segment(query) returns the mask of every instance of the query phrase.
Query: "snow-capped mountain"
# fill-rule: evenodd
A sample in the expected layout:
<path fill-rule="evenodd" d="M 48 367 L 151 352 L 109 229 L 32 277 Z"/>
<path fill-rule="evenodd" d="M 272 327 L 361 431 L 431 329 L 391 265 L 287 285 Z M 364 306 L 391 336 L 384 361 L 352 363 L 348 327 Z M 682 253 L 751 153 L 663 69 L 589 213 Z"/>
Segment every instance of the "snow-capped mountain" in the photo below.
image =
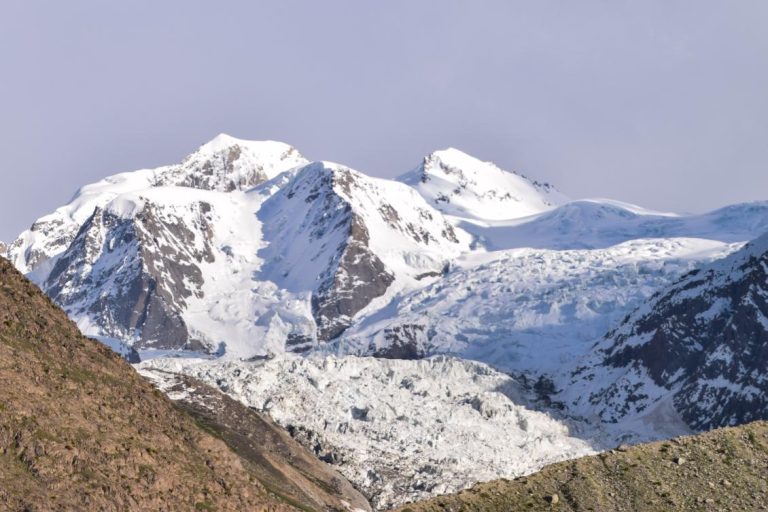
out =
<path fill-rule="evenodd" d="M 243 142 L 221 135 L 177 165 L 118 175 L 81 189 L 73 202 L 38 222 L 15 242 L 10 251 L 12 259 L 79 323 L 86 334 L 120 340 L 144 349 L 230 350 L 242 356 L 305 349 L 339 336 L 362 309 L 385 305 L 395 293 L 424 285 L 439 276 L 450 261 L 469 249 L 470 236 L 450 224 L 409 186 L 394 181 L 374 179 L 342 166 L 324 162 L 306 164 L 295 149 L 280 143 Z"/>
<path fill-rule="evenodd" d="M 741 204 L 696 217 L 664 214 L 609 200 L 569 201 L 554 189 L 451 149 L 433 153 L 401 180 L 376 179 L 332 162 L 307 162 L 296 149 L 284 143 L 244 141 L 221 134 L 178 164 L 116 175 L 80 189 L 72 202 L 36 222 L 8 248 L 9 259 L 61 304 L 87 334 L 145 349 L 190 349 L 225 352 L 243 357 L 320 348 L 337 353 L 414 358 L 436 353 L 456 353 L 517 371 L 541 372 L 559 361 L 579 357 L 590 344 L 659 287 L 673 281 L 699 263 L 721 256 L 768 228 L 768 203 Z"/>
<path fill-rule="evenodd" d="M 143 366 L 189 373 L 272 415 L 319 454 L 345 466 L 346 475 L 382 505 L 453 490 L 477 481 L 532 471 L 545 463 L 625 440 L 647 440 L 754 418 L 765 405 L 764 352 L 766 325 L 766 240 L 743 245 L 768 231 L 768 202 L 735 205 L 696 216 L 660 212 L 610 200 L 569 200 L 555 189 L 452 150 L 438 151 L 398 180 L 377 179 L 333 162 L 308 162 L 292 147 L 283 143 L 244 141 L 221 135 L 175 165 L 115 175 L 81 189 L 69 204 L 40 219 L 7 248 L 7 257 L 64 308 L 84 332 L 128 354 L 134 348 L 151 357 L 168 350 L 195 350 L 223 357 L 211 361 L 153 360 Z M 423 361 L 391 361 L 383 358 L 422 359 L 437 354 L 457 356 L 482 363 L 438 357 Z M 532 394 L 521 382 L 541 383 Z M 564 407 L 556 414 L 546 403 Z"/>
<path fill-rule="evenodd" d="M 503 220 L 524 217 L 543 212 L 566 201 L 566 197 L 549 184 L 531 180 L 519 174 L 502 170 L 492 163 L 481 161 L 454 148 L 450 148 L 429 154 L 418 167 L 397 179 L 414 188 L 426 199 L 429 204 L 446 214 L 465 219 L 492 220 Z"/>
<path fill-rule="evenodd" d="M 580 362 L 567 395 L 572 398 L 574 409 L 599 414 L 603 420 L 613 422 L 639 416 L 671 397 L 675 409 L 689 426 L 697 430 L 737 424 L 768 417 L 768 254 L 768 233 L 729 256 L 694 270 L 672 285 L 661 290 L 609 332 L 587 359 Z"/>
<path fill-rule="evenodd" d="M 268 141 L 246 141 L 221 134 L 184 159 L 181 164 L 118 174 L 81 188 L 75 195 L 71 202 L 52 213 L 37 220 L 30 229 L 22 233 L 8 248 L 8 257 L 18 269 L 28 275 L 42 266 L 38 282 L 50 271 L 50 260 L 64 251 L 75 238 L 80 228 L 91 216 L 96 208 L 103 208 L 111 201 L 123 194 L 136 192 L 158 186 L 183 186 L 206 190 L 239 190 L 249 188 L 293 167 L 307 163 L 295 148 L 283 143 Z"/>
<path fill-rule="evenodd" d="M 440 274 L 450 261 L 469 248 L 469 236 L 453 227 L 410 188 L 397 182 L 375 179 L 336 164 L 317 162 L 300 169 L 293 178 L 263 204 L 258 215 L 264 226 L 264 234 L 267 245 L 260 254 L 266 263 L 257 278 L 271 281 L 294 293 L 311 292 L 312 313 L 317 326 L 317 339 L 323 341 L 335 338 L 347 328 L 356 314 L 387 293 L 391 287 L 400 288 Z"/>

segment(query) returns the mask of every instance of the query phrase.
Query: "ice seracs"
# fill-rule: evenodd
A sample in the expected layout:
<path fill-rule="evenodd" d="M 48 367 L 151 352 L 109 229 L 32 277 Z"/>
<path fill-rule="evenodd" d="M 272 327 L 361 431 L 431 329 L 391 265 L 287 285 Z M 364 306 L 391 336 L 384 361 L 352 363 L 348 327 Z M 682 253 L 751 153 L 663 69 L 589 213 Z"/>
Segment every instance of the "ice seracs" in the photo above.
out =
<path fill-rule="evenodd" d="M 578 424 L 532 408 L 529 403 L 530 393 L 514 379 L 483 364 L 442 357 L 413 361 L 368 358 L 302 357 L 283 355 L 270 360 L 257 362 L 168 359 L 147 361 L 138 366 L 139 371 L 154 378 L 162 378 L 162 371 L 187 374 L 218 388 L 249 406 L 268 413 L 274 420 L 325 461 L 333 465 L 370 499 L 377 510 L 385 510 L 395 505 L 464 488 L 475 482 L 503 477 L 509 478 L 532 472 L 551 462 L 593 453 L 594 449 Z"/>
<path fill-rule="evenodd" d="M 694 268 L 699 262 L 721 257 L 734 249 L 729 244 L 692 238 L 633 240 L 603 249 L 562 250 L 522 249 L 475 254 L 459 259 L 442 279 L 401 296 L 386 310 L 362 317 L 337 344 L 337 353 L 366 354 L 395 357 L 422 357 L 434 354 L 453 354 L 491 364 L 498 368 L 536 374 L 553 373 L 563 365 L 585 354 L 593 343 L 636 307 L 662 287 Z"/>

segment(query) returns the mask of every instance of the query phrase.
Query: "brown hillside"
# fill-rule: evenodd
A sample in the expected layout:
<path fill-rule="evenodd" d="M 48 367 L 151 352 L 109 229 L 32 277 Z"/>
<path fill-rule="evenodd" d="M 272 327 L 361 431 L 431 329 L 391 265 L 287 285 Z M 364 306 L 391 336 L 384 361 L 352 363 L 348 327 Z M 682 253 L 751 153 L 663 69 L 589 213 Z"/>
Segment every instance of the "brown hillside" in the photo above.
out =
<path fill-rule="evenodd" d="M 540 510 L 575 511 L 622 511 L 633 512 L 656 511 L 742 511 L 768 510 L 768 422 L 756 422 L 744 426 L 720 429 L 696 436 L 688 436 L 667 441 L 616 449 L 609 452 L 552 465 L 535 474 L 513 480 L 502 480 L 481 484 L 459 493 L 401 507 L 400 512 L 464 511 L 505 512 Z"/>
<path fill-rule="evenodd" d="M 290 510 L 294 509 L 268 492 L 223 441 L 201 430 L 192 419 L 178 409 L 108 348 L 83 337 L 72 322 L 4 259 L 0 257 L 0 510 L 50 511 L 57 510 L 130 510 L 183 511 Z"/>

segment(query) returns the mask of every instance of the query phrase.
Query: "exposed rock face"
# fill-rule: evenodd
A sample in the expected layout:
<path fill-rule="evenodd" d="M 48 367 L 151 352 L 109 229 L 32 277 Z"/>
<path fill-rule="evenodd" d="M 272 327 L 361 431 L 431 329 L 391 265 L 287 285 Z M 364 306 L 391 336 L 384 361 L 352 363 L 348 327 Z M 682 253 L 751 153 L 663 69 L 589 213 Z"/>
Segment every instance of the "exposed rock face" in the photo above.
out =
<path fill-rule="evenodd" d="M 317 334 L 319 340 L 326 341 L 336 337 L 349 327 L 355 314 L 364 308 L 375 298 L 383 295 L 395 277 L 387 270 L 384 264 L 369 248 L 370 237 L 366 227 L 358 216 L 351 215 L 348 228 L 349 232 L 346 246 L 342 249 L 338 267 L 332 278 L 326 280 L 312 297 L 312 309 L 318 329 Z"/>
<path fill-rule="evenodd" d="M 382 334 L 384 342 L 379 346 L 374 345 L 369 348 L 373 356 L 396 359 L 419 359 L 428 355 L 428 342 L 427 329 L 425 325 L 412 323 L 392 326 L 384 329 Z"/>
<path fill-rule="evenodd" d="M 589 395 L 589 402 L 598 408 L 604 420 L 615 421 L 629 414 L 641 412 L 669 393 L 673 394 L 675 408 L 690 427 L 697 429 L 706 429 L 768 418 L 768 257 L 768 234 L 726 258 L 692 272 L 670 287 L 656 294 L 649 302 L 627 317 L 617 329 L 609 333 L 595 352 L 600 360 L 597 368 L 584 367 L 575 372 L 578 377 L 595 380 L 600 385 Z M 599 368 L 607 368 L 620 377 L 602 384 Z"/>
<path fill-rule="evenodd" d="M 427 272 L 438 272 L 447 262 L 446 256 L 457 253 L 467 246 L 467 236 L 457 231 L 410 189 L 398 183 L 372 179 L 348 168 L 334 164 L 319 162 L 305 167 L 261 208 L 259 216 L 265 227 L 265 238 L 271 242 L 260 254 L 267 262 L 260 277 L 268 279 L 290 290 L 311 290 L 312 313 L 317 327 L 317 338 L 321 343 L 336 338 L 348 328 L 356 314 L 365 309 L 374 300 L 385 295 L 398 277 L 396 269 L 400 271 L 400 278 L 413 279 Z M 396 207 L 388 201 L 399 197 L 408 199 Z"/>
<path fill-rule="evenodd" d="M 105 336 L 135 341 L 137 346 L 167 349 L 188 348 L 201 348 L 191 337 L 180 314 L 190 296 L 201 297 L 203 279 L 199 265 L 204 262 L 212 262 L 214 257 L 210 245 L 210 222 L 211 206 L 203 202 L 192 204 L 189 210 L 194 214 L 195 224 L 190 226 L 171 212 L 147 202 L 136 206 L 141 210 L 128 218 L 109 210 L 97 209 L 84 225 L 68 249 L 60 256 L 43 285 L 44 290 L 73 316 L 86 319 L 100 327 Z"/>

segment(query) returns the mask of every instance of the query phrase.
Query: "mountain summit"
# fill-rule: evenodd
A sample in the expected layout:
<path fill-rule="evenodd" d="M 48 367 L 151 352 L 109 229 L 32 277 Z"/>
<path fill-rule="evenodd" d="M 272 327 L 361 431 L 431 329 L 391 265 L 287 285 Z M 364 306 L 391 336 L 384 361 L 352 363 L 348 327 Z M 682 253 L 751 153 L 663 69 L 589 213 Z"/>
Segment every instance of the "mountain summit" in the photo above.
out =
<path fill-rule="evenodd" d="M 434 152 L 424 158 L 423 162 L 414 170 L 397 179 L 413 187 L 426 199 L 429 204 L 446 214 L 464 218 L 486 220 L 505 220 L 528 216 L 546 211 L 566 201 L 566 197 L 549 184 L 531 180 L 519 174 L 502 170 L 492 163 L 479 160 L 455 148 L 450 148 Z"/>
<path fill-rule="evenodd" d="M 235 138 L 225 134 L 220 134 L 187 157 L 177 166 L 173 166 L 166 171 L 157 174 L 157 184 L 172 185 L 227 192 L 248 189 L 266 181 L 291 168 L 305 164 L 307 160 L 293 147 L 285 143 L 272 141 L 249 141 Z"/>
<path fill-rule="evenodd" d="M 470 236 L 451 224 L 412 188 L 402 183 L 374 178 L 331 162 L 307 162 L 292 146 L 277 142 L 252 142 L 221 134 L 176 165 L 119 174 L 81 188 L 71 203 L 38 221 L 11 245 L 9 255 L 15 265 L 37 283 L 91 335 L 112 339 L 146 349 L 229 350 L 243 356 L 313 348 L 339 336 L 352 324 L 354 317 L 374 303 L 380 307 L 402 290 L 415 288 L 440 275 L 452 259 L 469 250 Z"/>

